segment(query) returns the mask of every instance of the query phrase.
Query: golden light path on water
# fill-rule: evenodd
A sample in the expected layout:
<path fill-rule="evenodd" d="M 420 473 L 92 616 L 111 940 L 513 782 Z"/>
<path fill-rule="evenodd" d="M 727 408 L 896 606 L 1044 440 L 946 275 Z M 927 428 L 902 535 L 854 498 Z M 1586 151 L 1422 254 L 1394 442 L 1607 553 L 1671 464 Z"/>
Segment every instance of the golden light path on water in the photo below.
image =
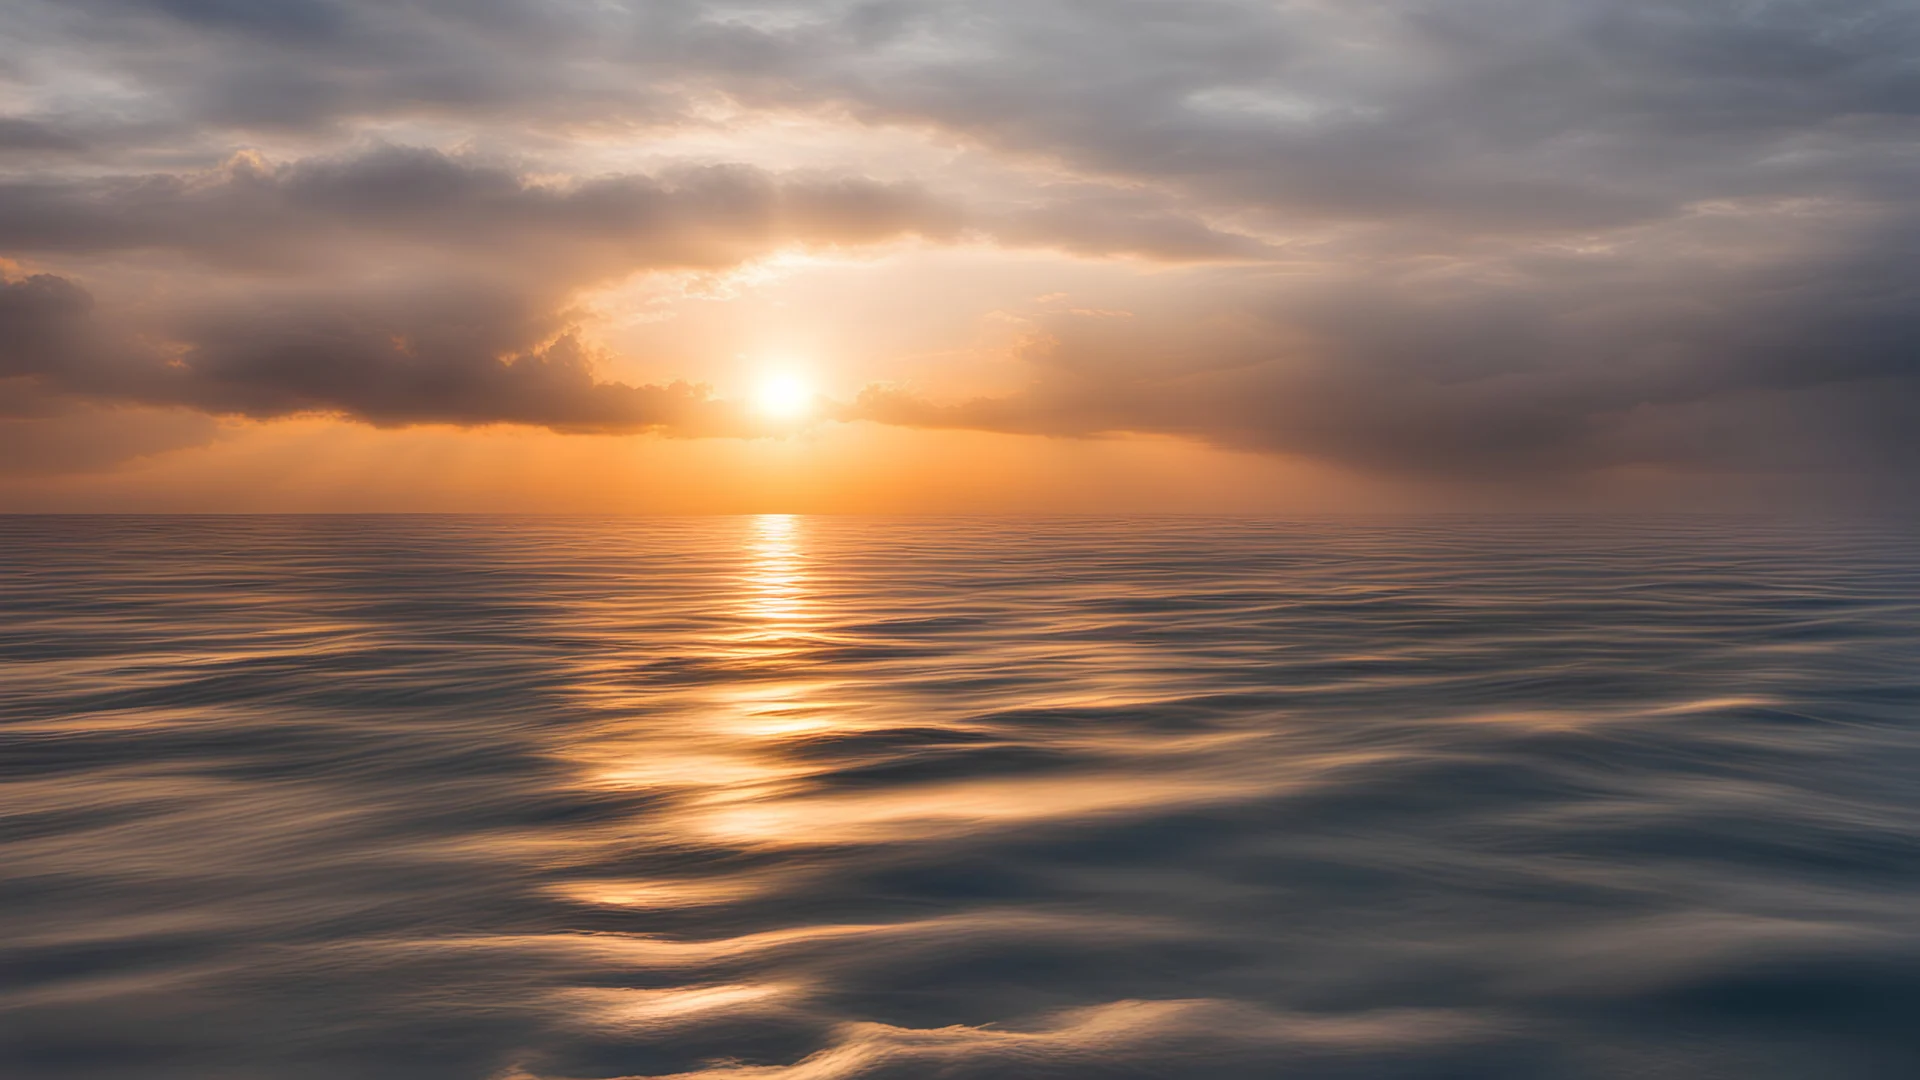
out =
<path fill-rule="evenodd" d="M 1149 805 L 1231 798 L 1273 779 L 1238 784 L 1210 761 L 1205 772 L 1182 776 L 1182 754 L 1248 738 L 1238 733 L 1147 740 L 1162 766 L 1156 776 L 1093 774 L 1079 777 L 977 778 L 875 791 L 832 791 L 809 781 L 838 767 L 804 753 L 824 738 L 845 739 L 914 725 L 995 745 L 965 722 L 966 706 L 893 696 L 867 679 L 823 676 L 822 654 L 841 655 L 854 646 L 845 630 L 861 613 L 832 611 L 836 599 L 810 577 L 805 520 L 791 515 L 760 515 L 746 520 L 735 594 L 713 598 L 728 624 L 704 643 L 707 655 L 734 674 L 728 680 L 636 694 L 583 679 L 578 689 L 617 716 L 579 753 L 594 784 L 674 792 L 677 811 L 662 818 L 697 841 L 780 849 L 895 840 Z M 1051 657 L 1083 672 L 1032 702 L 1036 707 L 1065 709 L 1140 704 L 1125 648 L 1111 642 L 1089 651 Z M 627 882 L 614 888 L 623 896 L 685 896 L 717 886 L 656 882 Z M 983 651 L 972 661 L 990 667 L 1001 649 L 1021 661 L 1030 647 L 1011 641 Z M 1125 737 L 1104 732 L 1084 740 L 1111 750 L 1125 743 Z"/>

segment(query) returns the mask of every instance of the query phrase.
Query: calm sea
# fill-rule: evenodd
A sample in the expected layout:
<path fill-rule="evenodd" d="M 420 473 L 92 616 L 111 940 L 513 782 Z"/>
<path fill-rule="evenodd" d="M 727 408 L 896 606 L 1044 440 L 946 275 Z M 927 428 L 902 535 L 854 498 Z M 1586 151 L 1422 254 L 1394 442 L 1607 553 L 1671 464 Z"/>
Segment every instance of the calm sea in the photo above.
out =
<path fill-rule="evenodd" d="M 1920 1077 L 1920 544 L 1911 525 L 1688 520 L 1466 520 L 1316 524 L 1199 520 L 884 520 L 774 517 L 699 520 L 443 518 L 0 518 L 0 1076 L 22 1080 L 481 1080 L 681 1076 L 730 1080 L 1121 1078 L 1898 1078 Z"/>

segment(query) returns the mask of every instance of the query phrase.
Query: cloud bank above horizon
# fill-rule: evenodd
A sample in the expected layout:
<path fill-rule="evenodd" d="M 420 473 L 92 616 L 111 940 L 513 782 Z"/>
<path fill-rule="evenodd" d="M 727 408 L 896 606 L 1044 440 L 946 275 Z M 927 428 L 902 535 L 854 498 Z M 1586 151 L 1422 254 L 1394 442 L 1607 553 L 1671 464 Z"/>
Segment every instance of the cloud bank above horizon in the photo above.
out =
<path fill-rule="evenodd" d="M 1861 479 L 1910 493 L 1920 457 L 1920 206 L 1911 184 L 1920 148 L 1920 9 L 1886 0 L 1664 2 L 1571 0 L 800 0 L 793 2 L 20 0 L 0 18 L 0 444 L 8 471 L 84 471 L 207 440 L 220 418 L 331 417 L 378 427 L 515 425 L 572 433 L 745 437 L 769 433 L 732 386 L 746 317 L 689 313 L 835 262 L 872 265 L 899 291 L 888 307 L 828 296 L 870 355 L 825 373 L 832 422 L 1054 437 L 1161 436 L 1402 480 L 1541 486 L 1621 468 Z M 955 251 L 1045 284 L 1016 299 L 955 285 L 933 256 Z"/>

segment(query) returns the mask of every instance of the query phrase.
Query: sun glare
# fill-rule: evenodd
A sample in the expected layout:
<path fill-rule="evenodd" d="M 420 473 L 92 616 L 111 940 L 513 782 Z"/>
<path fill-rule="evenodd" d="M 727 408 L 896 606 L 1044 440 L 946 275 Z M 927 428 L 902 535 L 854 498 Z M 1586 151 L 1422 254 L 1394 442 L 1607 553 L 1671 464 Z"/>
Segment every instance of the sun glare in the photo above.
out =
<path fill-rule="evenodd" d="M 778 419 L 795 419 L 804 415 L 812 405 L 813 394 L 809 387 L 799 378 L 789 375 L 773 375 L 762 379 L 755 392 L 754 401 L 757 410 L 767 416 Z"/>

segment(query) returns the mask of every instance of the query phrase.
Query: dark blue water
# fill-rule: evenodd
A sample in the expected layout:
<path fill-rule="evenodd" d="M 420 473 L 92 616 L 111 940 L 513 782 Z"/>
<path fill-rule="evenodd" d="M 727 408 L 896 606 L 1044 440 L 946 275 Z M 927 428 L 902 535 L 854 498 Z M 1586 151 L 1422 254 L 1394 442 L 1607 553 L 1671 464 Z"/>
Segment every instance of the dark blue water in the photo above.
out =
<path fill-rule="evenodd" d="M 1283 524 L 1217 521 L 533 520 L 438 518 L 13 518 L 0 519 L 0 1069 L 7 1078 L 738 1078 L 1907 1078 L 1920 1076 L 1920 549 L 1908 527 L 1706 520 Z"/>

